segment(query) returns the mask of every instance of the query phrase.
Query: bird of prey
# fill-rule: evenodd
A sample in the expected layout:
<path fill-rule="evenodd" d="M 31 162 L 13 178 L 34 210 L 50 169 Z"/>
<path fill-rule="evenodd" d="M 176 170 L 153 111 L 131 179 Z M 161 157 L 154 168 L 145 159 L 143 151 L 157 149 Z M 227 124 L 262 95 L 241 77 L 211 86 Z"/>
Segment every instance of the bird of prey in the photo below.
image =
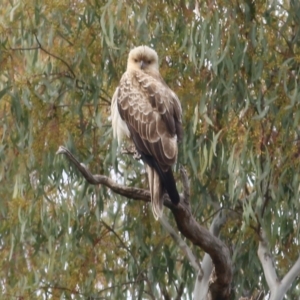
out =
<path fill-rule="evenodd" d="M 176 185 L 172 171 L 172 165 L 176 162 L 178 150 L 178 143 L 182 138 L 182 111 L 180 102 L 177 96 L 166 84 L 159 73 L 158 58 L 157 52 L 147 46 L 140 46 L 131 50 L 128 57 L 127 67 L 113 96 L 111 106 L 111 112 L 113 133 L 119 145 L 125 135 L 132 140 L 138 153 L 145 164 L 148 177 L 153 213 L 156 220 L 162 216 L 163 202 L 163 194 L 166 190 L 172 202 L 177 205 L 180 200 Z"/>

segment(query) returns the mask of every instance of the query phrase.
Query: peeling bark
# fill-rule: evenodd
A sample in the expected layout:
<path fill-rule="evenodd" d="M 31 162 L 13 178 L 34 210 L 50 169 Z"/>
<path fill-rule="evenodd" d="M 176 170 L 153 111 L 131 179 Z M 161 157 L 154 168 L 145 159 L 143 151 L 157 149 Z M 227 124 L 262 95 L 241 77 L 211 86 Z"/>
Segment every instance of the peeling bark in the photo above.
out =
<path fill-rule="evenodd" d="M 225 300 L 230 299 L 231 292 L 232 272 L 231 258 L 229 250 L 225 244 L 217 237 L 212 234 L 209 230 L 198 224 L 191 212 L 189 201 L 189 196 L 190 198 L 188 179 L 184 169 L 181 169 L 181 173 L 183 181 L 184 191 L 180 203 L 176 206 L 174 206 L 166 194 L 164 198 L 164 205 L 170 209 L 175 219 L 179 231 L 195 245 L 200 247 L 211 257 L 215 270 L 215 276 L 216 278 L 209 288 L 212 300 Z M 150 202 L 150 194 L 148 190 L 137 188 L 124 186 L 117 183 L 110 178 L 104 175 L 94 175 L 82 164 L 75 158 L 69 150 L 64 147 L 60 146 L 56 154 L 65 154 L 66 156 L 75 166 L 89 183 L 94 185 L 101 184 L 107 187 L 116 193 L 131 199 Z"/>

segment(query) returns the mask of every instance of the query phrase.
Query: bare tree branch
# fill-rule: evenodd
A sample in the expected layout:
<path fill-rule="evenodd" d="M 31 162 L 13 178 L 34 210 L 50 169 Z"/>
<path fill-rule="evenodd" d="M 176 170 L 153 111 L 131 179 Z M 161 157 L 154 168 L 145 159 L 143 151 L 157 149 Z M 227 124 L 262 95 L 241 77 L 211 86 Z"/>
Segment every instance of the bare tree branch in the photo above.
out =
<path fill-rule="evenodd" d="M 284 277 L 281 282 L 282 289 L 283 295 L 284 296 L 287 291 L 290 287 L 293 282 L 297 276 L 300 276 L 300 255 L 297 260 L 289 271 Z"/>
<path fill-rule="evenodd" d="M 120 195 L 136 200 L 141 200 L 146 202 L 150 202 L 150 192 L 146 190 L 138 188 L 127 187 L 119 184 L 114 181 L 110 178 L 104 175 L 94 175 L 87 169 L 85 165 L 79 162 L 67 148 L 60 146 L 56 154 L 65 154 L 68 158 L 76 167 L 84 177 L 89 183 L 94 185 L 101 184 L 110 188 L 114 192 Z"/>
<path fill-rule="evenodd" d="M 201 247 L 205 252 L 209 254 L 215 267 L 216 280 L 209 287 L 213 300 L 229 300 L 231 293 L 232 272 L 231 259 L 229 250 L 223 242 L 217 237 L 213 235 L 205 228 L 198 223 L 192 215 L 189 203 L 189 192 L 186 191 L 188 187 L 187 183 L 184 183 L 184 187 L 185 191 L 183 196 L 181 194 L 181 201 L 177 206 L 173 205 L 167 195 L 164 196 L 164 205 L 170 209 L 174 216 L 179 231 L 195 245 Z M 123 196 L 136 200 L 141 200 L 146 202 L 150 202 L 150 194 L 148 190 L 138 188 L 128 187 L 118 184 L 108 177 L 103 175 L 94 175 L 72 155 L 70 151 L 64 147 L 60 146 L 56 154 L 65 154 L 67 157 L 81 173 L 89 183 L 96 185 L 101 184 L 109 188 L 114 192 Z M 187 175 L 181 172 L 187 181 Z"/>
<path fill-rule="evenodd" d="M 258 256 L 262 265 L 266 280 L 270 290 L 271 295 L 270 300 L 282 300 L 295 279 L 296 277 L 300 275 L 300 256 L 289 271 L 281 281 L 277 276 L 275 267 L 272 255 L 268 247 L 268 243 L 265 231 L 262 228 L 260 236 L 261 240 L 259 243 L 258 252 Z"/>
<path fill-rule="evenodd" d="M 268 247 L 268 242 L 265 231 L 261 228 L 260 240 L 258 250 L 258 256 L 260 261 L 262 265 L 266 280 L 271 292 L 276 289 L 276 287 L 278 283 L 278 279 L 272 255 Z"/>
<path fill-rule="evenodd" d="M 217 278 L 214 283 L 209 287 L 212 294 L 212 299 L 220 299 L 218 300 L 229 299 L 231 292 L 231 286 L 232 276 L 231 259 L 229 250 L 225 244 L 218 238 L 214 236 L 205 228 L 200 225 L 194 218 L 188 208 L 181 203 L 176 207 L 170 207 L 176 220 L 177 226 L 181 233 L 186 237 L 194 244 L 202 248 L 205 252 L 209 254 L 215 267 L 216 276 Z"/>
<path fill-rule="evenodd" d="M 195 283 L 194 292 L 193 292 L 195 300 L 197 299 L 202 300 L 207 299 L 209 285 L 209 281 L 212 275 L 213 271 L 213 267 L 212 260 L 209 254 L 205 253 L 205 254 L 201 263 L 202 271 L 202 276 L 198 272 L 197 278 Z M 219 234 L 222 227 L 223 226 L 227 219 L 227 214 L 223 211 L 221 210 L 214 218 L 210 227 L 210 233 L 217 237 Z"/>

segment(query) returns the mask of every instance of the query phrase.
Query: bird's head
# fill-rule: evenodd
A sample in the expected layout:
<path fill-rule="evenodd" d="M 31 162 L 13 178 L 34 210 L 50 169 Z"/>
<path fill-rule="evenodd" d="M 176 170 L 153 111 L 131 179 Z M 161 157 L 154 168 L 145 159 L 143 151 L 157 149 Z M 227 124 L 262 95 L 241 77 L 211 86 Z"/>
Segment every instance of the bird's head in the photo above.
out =
<path fill-rule="evenodd" d="M 155 74 L 159 72 L 158 60 L 158 56 L 155 50 L 147 46 L 140 46 L 131 50 L 128 57 L 127 68 L 127 70 L 141 70 L 147 73 L 153 73 Z"/>

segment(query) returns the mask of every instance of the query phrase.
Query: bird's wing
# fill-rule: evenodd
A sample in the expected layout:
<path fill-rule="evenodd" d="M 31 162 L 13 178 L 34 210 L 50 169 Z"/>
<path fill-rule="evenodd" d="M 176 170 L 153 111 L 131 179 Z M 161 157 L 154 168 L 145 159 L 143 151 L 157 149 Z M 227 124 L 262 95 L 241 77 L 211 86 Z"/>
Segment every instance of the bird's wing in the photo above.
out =
<path fill-rule="evenodd" d="M 130 132 L 132 138 L 139 152 L 144 155 L 154 157 L 157 164 L 165 172 L 175 163 L 177 155 L 177 140 L 181 138 L 182 134 L 181 119 L 181 105 L 175 93 L 169 89 L 163 81 L 141 72 L 125 72 L 120 82 L 118 94 L 118 106 L 119 112 L 122 118 L 126 123 Z"/>
<path fill-rule="evenodd" d="M 125 136 L 129 137 L 130 135 L 128 128 L 126 124 L 122 118 L 120 116 L 118 109 L 118 100 L 119 88 L 117 88 L 112 98 L 111 105 L 111 116 L 112 122 L 113 134 L 114 138 L 117 138 L 119 146 L 120 145 L 121 145 L 124 135 Z"/>

